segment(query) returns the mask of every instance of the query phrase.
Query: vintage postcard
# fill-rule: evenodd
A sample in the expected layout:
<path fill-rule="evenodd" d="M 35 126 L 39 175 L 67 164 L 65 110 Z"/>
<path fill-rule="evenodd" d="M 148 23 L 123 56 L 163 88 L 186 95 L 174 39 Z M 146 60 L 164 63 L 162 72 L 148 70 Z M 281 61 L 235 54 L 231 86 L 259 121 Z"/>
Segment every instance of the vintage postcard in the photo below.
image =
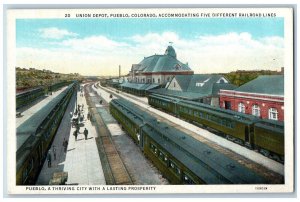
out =
<path fill-rule="evenodd" d="M 7 62 L 5 80 L 8 88 L 6 129 L 7 151 L 7 185 L 9 194 L 101 194 L 218 193 L 290 193 L 294 191 L 294 118 L 293 8 L 161 8 L 115 9 L 31 9 L 7 10 Z"/>

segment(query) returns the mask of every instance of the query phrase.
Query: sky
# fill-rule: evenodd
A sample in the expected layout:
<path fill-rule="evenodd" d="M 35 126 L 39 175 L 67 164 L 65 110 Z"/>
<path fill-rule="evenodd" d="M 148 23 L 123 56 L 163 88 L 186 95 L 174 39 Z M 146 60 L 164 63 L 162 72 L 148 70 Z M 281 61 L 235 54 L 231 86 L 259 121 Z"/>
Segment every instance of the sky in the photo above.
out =
<path fill-rule="evenodd" d="M 189 65 L 195 73 L 224 73 L 239 70 L 256 70 L 261 69 L 280 70 L 284 63 L 284 18 L 148 18 L 111 18 L 105 19 L 83 18 L 81 19 L 18 19 L 16 23 L 16 33 L 17 67 L 26 68 L 47 69 L 55 72 L 68 73 L 77 73 L 88 76 L 94 75 L 99 76 L 118 75 L 118 68 L 120 64 L 123 75 L 128 73 L 132 65 L 141 62 L 143 58 L 156 54 L 163 54 L 171 41 L 176 52 L 178 60 Z"/>

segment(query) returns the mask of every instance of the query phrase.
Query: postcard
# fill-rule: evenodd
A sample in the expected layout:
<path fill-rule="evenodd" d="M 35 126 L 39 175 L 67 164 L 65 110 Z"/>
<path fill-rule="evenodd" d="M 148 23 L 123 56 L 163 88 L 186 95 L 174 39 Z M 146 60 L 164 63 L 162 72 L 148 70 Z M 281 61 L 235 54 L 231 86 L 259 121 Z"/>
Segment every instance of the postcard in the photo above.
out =
<path fill-rule="evenodd" d="M 294 188 L 294 107 L 293 8 L 191 8 L 45 9 L 7 9 L 7 60 L 5 80 L 7 87 L 5 134 L 7 157 L 6 165 L 8 194 L 125 194 L 198 193 L 292 193 Z"/>

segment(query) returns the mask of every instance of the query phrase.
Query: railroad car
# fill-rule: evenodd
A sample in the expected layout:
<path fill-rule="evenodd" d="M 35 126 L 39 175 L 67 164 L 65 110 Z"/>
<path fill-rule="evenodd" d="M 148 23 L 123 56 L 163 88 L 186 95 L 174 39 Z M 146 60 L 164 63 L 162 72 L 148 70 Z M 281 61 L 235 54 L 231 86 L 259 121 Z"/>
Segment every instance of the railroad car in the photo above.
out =
<path fill-rule="evenodd" d="M 19 93 L 16 96 L 16 110 L 17 110 L 30 104 L 39 98 L 40 98 L 51 92 L 51 93 L 58 90 L 58 89 L 71 83 L 73 82 L 69 81 L 64 81 L 54 84 L 53 84 L 47 87 L 46 86 L 42 86 Z"/>
<path fill-rule="evenodd" d="M 30 185 L 34 184 L 42 167 L 47 154 L 49 148 L 63 116 L 70 100 L 74 92 L 77 83 L 73 83 L 45 106 L 33 115 L 27 120 L 17 128 L 17 135 L 16 133 L 17 140 L 16 163 L 16 185 Z"/>
<path fill-rule="evenodd" d="M 270 156 L 274 159 L 280 162 L 284 162 L 284 126 L 282 122 L 280 122 L 272 120 L 262 120 L 255 124 L 254 125 L 254 139 L 253 144 L 255 145 L 255 149 L 257 149 L 263 154 L 266 156 Z"/>
<path fill-rule="evenodd" d="M 45 95 L 45 87 L 40 87 L 32 89 L 31 89 L 24 92 L 18 93 L 16 96 L 16 110 L 20 109 L 22 107 L 26 106 L 31 103 Z"/>
<path fill-rule="evenodd" d="M 53 84 L 48 87 L 48 92 L 52 92 L 56 91 L 61 88 L 70 84 L 71 83 L 73 82 L 71 81 L 64 81 L 60 82 Z"/>
<path fill-rule="evenodd" d="M 254 116 L 215 107 L 201 103 L 171 98 L 169 97 L 155 94 L 151 94 L 148 98 L 149 104 L 157 108 L 164 110 L 190 122 L 192 122 L 205 128 L 213 129 L 214 132 L 230 140 L 253 149 L 257 149 L 262 153 L 267 156 L 282 163 L 284 158 L 284 124 L 279 122 L 260 119 Z"/>
<path fill-rule="evenodd" d="M 163 174 L 172 184 L 258 184 L 267 183 L 266 179 L 216 150 L 201 142 L 196 140 L 187 134 L 174 128 L 163 122 L 158 121 L 152 116 L 131 103 L 122 99 L 115 99 L 110 102 L 110 110 L 112 115 L 124 126 L 129 123 L 125 129 L 132 137 L 136 137 L 137 143 L 146 155 Z M 119 121 L 123 119 L 127 121 Z"/>

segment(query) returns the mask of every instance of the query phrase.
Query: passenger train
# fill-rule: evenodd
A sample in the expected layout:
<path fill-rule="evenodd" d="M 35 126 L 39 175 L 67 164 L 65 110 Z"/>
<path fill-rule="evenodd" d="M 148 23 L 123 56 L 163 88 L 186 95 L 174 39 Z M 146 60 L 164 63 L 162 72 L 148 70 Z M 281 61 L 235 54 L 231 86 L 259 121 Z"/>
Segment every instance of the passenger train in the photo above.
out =
<path fill-rule="evenodd" d="M 230 140 L 246 146 L 249 148 L 257 150 L 264 155 L 281 163 L 284 163 L 284 123 L 277 121 L 260 119 L 260 118 L 254 116 L 215 107 L 206 104 L 174 98 L 156 94 L 152 94 L 148 96 L 148 101 L 149 105 L 175 115 L 180 118 L 184 119 L 199 126 L 210 129 L 214 132 Z"/>
<path fill-rule="evenodd" d="M 245 166 L 227 156 L 211 147 L 195 139 L 189 135 L 163 122 L 158 120 L 146 112 L 140 109 L 132 103 L 121 98 L 110 101 L 110 112 L 115 119 L 121 124 L 123 129 L 131 136 L 134 141 L 141 149 L 147 158 L 149 158 L 168 180 L 172 184 L 266 184 L 270 183 L 267 179 L 251 170 Z"/>
<path fill-rule="evenodd" d="M 46 105 L 28 119 L 17 128 L 16 135 L 17 142 L 16 159 L 16 185 L 34 185 L 37 178 L 45 160 L 49 147 L 50 147 L 55 135 L 58 128 L 73 94 L 76 92 L 77 86 L 77 82 L 73 82 L 62 92 L 58 95 Z"/>

